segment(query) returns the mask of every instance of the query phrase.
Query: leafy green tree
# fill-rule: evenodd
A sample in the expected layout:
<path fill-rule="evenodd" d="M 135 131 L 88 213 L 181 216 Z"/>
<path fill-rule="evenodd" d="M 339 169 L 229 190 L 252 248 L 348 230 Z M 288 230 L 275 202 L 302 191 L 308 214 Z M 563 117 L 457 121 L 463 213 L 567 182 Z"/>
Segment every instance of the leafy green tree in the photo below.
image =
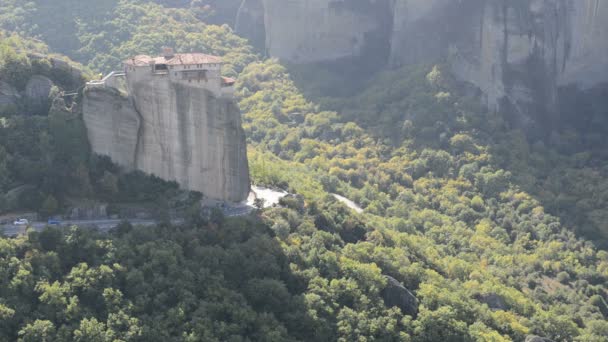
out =
<path fill-rule="evenodd" d="M 119 190 L 118 185 L 119 179 L 112 173 L 108 171 L 105 171 L 102 178 L 101 177 L 100 184 L 101 188 L 104 192 L 108 198 L 112 198 L 116 195 L 118 194 Z"/>
<path fill-rule="evenodd" d="M 435 311 L 425 310 L 421 310 L 419 317 L 415 323 L 413 341 L 427 342 L 436 341 L 472 341 L 468 331 L 466 323 L 456 319 L 456 315 L 453 309 L 447 306 L 442 307 Z"/>
<path fill-rule="evenodd" d="M 58 212 L 59 206 L 59 204 L 55 197 L 49 194 L 43 202 L 40 210 L 40 214 L 44 217 L 50 217 Z"/>
<path fill-rule="evenodd" d="M 23 329 L 19 331 L 19 342 L 50 342 L 55 340 L 55 327 L 51 321 L 45 320 L 35 320 L 34 322 L 26 325 Z"/>
<path fill-rule="evenodd" d="M 94 318 L 89 319 L 85 318 L 80 323 L 79 328 L 74 331 L 74 341 L 83 342 L 107 342 L 113 340 L 113 335 L 111 331 L 107 330 L 106 325 Z"/>

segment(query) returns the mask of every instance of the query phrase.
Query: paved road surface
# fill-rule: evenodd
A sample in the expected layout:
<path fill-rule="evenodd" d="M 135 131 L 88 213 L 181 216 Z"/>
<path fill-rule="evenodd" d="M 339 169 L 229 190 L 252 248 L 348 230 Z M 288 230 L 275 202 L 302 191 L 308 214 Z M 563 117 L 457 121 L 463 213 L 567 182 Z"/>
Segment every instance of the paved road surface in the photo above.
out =
<path fill-rule="evenodd" d="M 364 209 L 362 208 L 354 202 L 350 200 L 349 199 L 337 194 L 333 194 L 331 195 L 339 201 L 343 203 L 348 207 L 358 213 L 363 213 Z"/>
<path fill-rule="evenodd" d="M 84 227 L 94 227 L 102 231 L 107 231 L 118 226 L 121 222 L 127 221 L 133 225 L 150 226 L 157 224 L 157 221 L 153 220 L 131 219 L 124 220 L 122 219 L 117 219 L 113 220 L 109 219 L 107 220 L 91 220 L 61 221 L 61 226 L 70 226 L 74 225 Z M 18 226 L 10 224 L 1 226 L 0 227 L 4 229 L 4 236 L 13 236 L 25 233 L 26 226 Z M 28 226 L 36 231 L 40 231 L 49 225 L 45 222 L 33 222 Z M 173 223 L 180 223 L 177 220 Z"/>
<path fill-rule="evenodd" d="M 278 204 L 279 199 L 289 194 L 281 190 L 277 190 L 259 187 L 254 186 L 252 194 L 247 202 L 239 204 L 226 206 L 221 208 L 225 216 L 230 217 L 235 217 L 248 215 L 254 208 L 253 201 L 256 197 L 265 199 L 265 207 L 269 207 Z M 108 219 L 106 220 L 71 220 L 61 221 L 61 226 L 70 226 L 74 225 L 84 227 L 93 227 L 102 231 L 107 231 L 117 226 L 122 222 L 127 221 L 133 225 L 146 226 L 152 226 L 158 223 L 156 220 L 130 219 Z M 8 224 L 6 225 L 0 225 L 0 229 L 4 229 L 4 236 L 16 236 L 25 232 L 27 226 L 19 226 Z M 48 226 L 47 222 L 33 222 L 28 226 L 36 231 L 40 231 Z M 171 223 L 178 224 L 183 223 L 183 220 L 175 220 Z"/>
<path fill-rule="evenodd" d="M 254 206 L 254 199 L 259 198 L 264 200 L 264 207 L 267 208 L 277 205 L 279 203 L 280 199 L 288 195 L 288 193 L 280 189 L 274 189 L 256 186 L 252 186 L 252 190 L 246 204 L 252 207 Z"/>
<path fill-rule="evenodd" d="M 136 226 L 152 226 L 158 224 L 158 221 L 154 220 L 136 219 L 108 219 L 106 220 L 71 220 L 61 221 L 61 226 L 68 226 L 93 227 L 102 231 L 107 231 L 118 226 L 122 222 L 126 221 Z M 242 205 L 238 206 L 229 206 L 222 209 L 225 216 L 231 217 L 244 216 L 249 214 L 253 209 L 253 207 L 246 205 Z M 26 226 L 19 226 L 11 224 L 0 225 L 0 229 L 3 229 L 5 236 L 14 236 L 25 233 Z M 47 222 L 31 222 L 29 227 L 37 231 L 41 231 L 48 226 Z M 181 219 L 172 220 L 172 224 L 180 224 L 185 221 Z"/>

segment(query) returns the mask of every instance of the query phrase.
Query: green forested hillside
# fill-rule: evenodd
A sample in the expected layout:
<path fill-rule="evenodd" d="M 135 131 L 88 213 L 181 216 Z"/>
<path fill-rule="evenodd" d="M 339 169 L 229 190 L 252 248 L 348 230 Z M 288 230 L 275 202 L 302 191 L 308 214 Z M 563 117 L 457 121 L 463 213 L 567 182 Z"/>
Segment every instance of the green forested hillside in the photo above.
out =
<path fill-rule="evenodd" d="M 17 32 L 24 36 L 32 36 L 43 40 L 53 51 L 61 53 L 96 70 L 105 72 L 122 67 L 121 62 L 126 58 L 141 54 L 157 54 L 163 46 L 170 46 L 181 52 L 202 51 L 212 54 L 222 55 L 228 64 L 224 72 L 231 77 L 254 58 L 250 48 L 241 37 L 234 36 L 228 26 L 208 25 L 200 21 L 195 10 L 179 8 L 166 8 L 151 1 L 134 0 L 130 1 L 122 0 L 79 1 L 73 0 L 50 1 L 37 0 L 31 1 L 7 0 L 0 3 L 0 29 Z M 203 4 L 195 8 L 206 8 Z"/>
<path fill-rule="evenodd" d="M 606 150 L 591 139 L 601 131 L 601 104 L 588 110 L 596 131 L 593 136 L 565 122 L 551 139 L 532 141 L 520 130 L 511 129 L 504 115 L 486 113 L 473 93 L 454 81 L 442 66 L 426 65 L 383 72 L 346 91 L 306 98 L 296 84 L 340 84 L 329 75 L 310 74 L 294 83 L 289 69 L 275 60 L 263 60 L 227 26 L 213 26 L 200 20 L 220 20 L 223 16 L 197 12 L 184 2 L 102 1 L 90 7 L 66 0 L 54 4 L 76 18 L 96 18 L 57 26 L 57 20 L 34 15 L 46 10 L 43 1 L 9 1 L 0 4 L 0 27 L 43 39 L 52 51 L 62 52 L 99 72 L 117 68 L 121 59 L 133 54 L 154 53 L 166 44 L 183 51 L 198 51 L 226 55 L 228 74 L 238 75 L 237 90 L 248 140 L 252 177 L 259 184 L 282 187 L 297 195 L 283 200 L 280 207 L 259 211 L 244 219 L 227 219 L 214 212 L 208 220 L 193 214 L 184 225 L 137 228 L 124 225 L 107 235 L 77 228 L 32 233 L 17 239 L 0 239 L 0 334 L 3 340 L 44 341 L 520 341 L 533 334 L 559 341 L 608 341 L 608 254 L 605 250 Z M 0 193 L 19 183 L 33 184 L 42 198 L 53 196 L 61 204 L 63 196 L 103 196 L 105 200 L 151 200 L 172 190 L 172 185 L 138 175 L 124 175 L 106 160 L 91 156 L 78 127 L 78 111 L 58 114 L 51 112 L 33 115 L 24 107 L 11 108 L 0 119 Z M 22 51 L 34 49 L 33 42 L 11 42 L 3 35 L 0 53 L 0 79 L 19 85 L 8 65 L 32 65 Z M 392 278 L 416 295 L 417 303 L 395 306 L 389 297 Z M 339 193 L 365 208 L 360 216 L 335 200 L 330 194 Z M 46 203 L 25 198 L 18 206 Z M 87 181 L 91 188 L 87 194 L 76 193 Z M 48 188 L 67 175 L 61 188 Z M 78 152 L 61 159 L 76 144 Z"/>

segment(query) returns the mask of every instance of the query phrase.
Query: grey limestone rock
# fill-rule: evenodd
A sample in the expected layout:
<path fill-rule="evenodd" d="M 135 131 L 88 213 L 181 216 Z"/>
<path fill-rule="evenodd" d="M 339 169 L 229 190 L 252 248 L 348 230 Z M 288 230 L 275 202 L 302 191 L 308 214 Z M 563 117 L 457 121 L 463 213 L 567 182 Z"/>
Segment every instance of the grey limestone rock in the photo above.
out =
<path fill-rule="evenodd" d="M 83 101 L 83 118 L 86 124 L 89 141 L 95 153 L 108 156 L 116 163 L 130 171 L 135 169 L 136 151 L 141 120 L 130 99 L 121 95 L 118 91 L 112 88 L 92 88 L 86 89 Z"/>
<path fill-rule="evenodd" d="M 384 276 L 387 280 L 387 285 L 381 294 L 384 300 L 386 306 L 391 307 L 397 306 L 404 314 L 416 317 L 418 313 L 418 301 L 416 297 L 395 278 L 386 275 Z"/>
<path fill-rule="evenodd" d="M 484 94 L 483 102 L 492 110 L 512 113 L 514 122 L 524 127 L 536 124 L 548 125 L 555 114 L 559 87 L 573 84 L 585 89 L 608 81 L 608 1 L 602 0 L 371 0 L 350 1 L 330 0 L 302 0 L 286 2 L 282 0 L 246 0 L 241 12 L 242 17 L 249 17 L 248 25 L 264 25 L 257 32 L 265 31 L 266 51 L 272 56 L 291 63 L 314 63 L 377 55 L 387 57 L 383 62 L 393 67 L 410 64 L 447 61 L 457 77 L 478 87 Z M 250 16 L 251 8 L 255 8 L 255 16 Z"/>
<path fill-rule="evenodd" d="M 17 90 L 12 86 L 6 82 L 0 80 L 0 109 L 5 106 L 16 105 L 18 100 L 20 96 Z"/>
<path fill-rule="evenodd" d="M 502 297 L 495 293 L 487 293 L 489 294 L 484 294 L 476 296 L 475 299 L 476 299 L 481 302 L 487 304 L 490 309 L 497 310 L 505 310 L 509 309 L 505 301 Z"/>
<path fill-rule="evenodd" d="M 53 86 L 54 85 L 52 80 L 45 76 L 39 75 L 33 75 L 28 81 L 26 85 L 25 92 L 25 96 L 31 101 L 37 104 L 42 104 L 48 102 L 50 93 Z"/>
<path fill-rule="evenodd" d="M 219 91 L 194 82 L 172 81 L 165 77 L 142 71 L 128 80 L 128 95 L 124 94 L 113 88 L 89 85 L 85 90 L 83 116 L 92 148 L 95 153 L 108 156 L 116 163 L 130 170 L 136 169 L 169 181 L 175 181 L 184 189 L 198 191 L 209 199 L 237 202 L 247 199 L 250 187 L 245 134 L 241 124 L 241 113 L 233 97 L 220 95 Z"/>

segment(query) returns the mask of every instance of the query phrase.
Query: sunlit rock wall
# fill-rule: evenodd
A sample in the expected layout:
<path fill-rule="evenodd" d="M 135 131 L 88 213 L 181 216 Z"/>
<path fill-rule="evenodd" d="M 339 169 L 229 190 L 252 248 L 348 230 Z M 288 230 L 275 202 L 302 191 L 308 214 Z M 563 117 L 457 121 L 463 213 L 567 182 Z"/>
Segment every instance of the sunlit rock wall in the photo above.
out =
<path fill-rule="evenodd" d="M 136 152 L 141 120 L 130 99 L 112 88 L 86 88 L 83 103 L 83 118 L 86 125 L 89 141 L 95 153 L 102 155 L 109 156 L 113 161 L 129 170 L 134 170 L 136 166 Z"/>
<path fill-rule="evenodd" d="M 209 198 L 237 202 L 247 199 L 250 186 L 245 137 L 241 124 L 240 112 L 233 99 L 218 97 L 211 91 L 195 84 L 191 85 L 170 81 L 164 77 L 149 72 L 128 81 L 130 94 L 124 99 L 118 92 L 94 89 L 89 89 L 85 92 L 84 117 L 93 151 L 97 153 L 110 156 L 115 162 L 128 168 L 137 169 L 164 179 L 178 182 L 182 188 L 199 191 Z"/>
<path fill-rule="evenodd" d="M 392 17 L 390 13 L 390 0 L 302 0 L 296 1 L 274 0 L 263 0 L 264 12 L 264 21 L 266 36 L 266 49 L 269 55 L 287 61 L 297 63 L 307 63 L 348 58 L 359 56 L 378 45 L 379 40 L 388 40 Z"/>

